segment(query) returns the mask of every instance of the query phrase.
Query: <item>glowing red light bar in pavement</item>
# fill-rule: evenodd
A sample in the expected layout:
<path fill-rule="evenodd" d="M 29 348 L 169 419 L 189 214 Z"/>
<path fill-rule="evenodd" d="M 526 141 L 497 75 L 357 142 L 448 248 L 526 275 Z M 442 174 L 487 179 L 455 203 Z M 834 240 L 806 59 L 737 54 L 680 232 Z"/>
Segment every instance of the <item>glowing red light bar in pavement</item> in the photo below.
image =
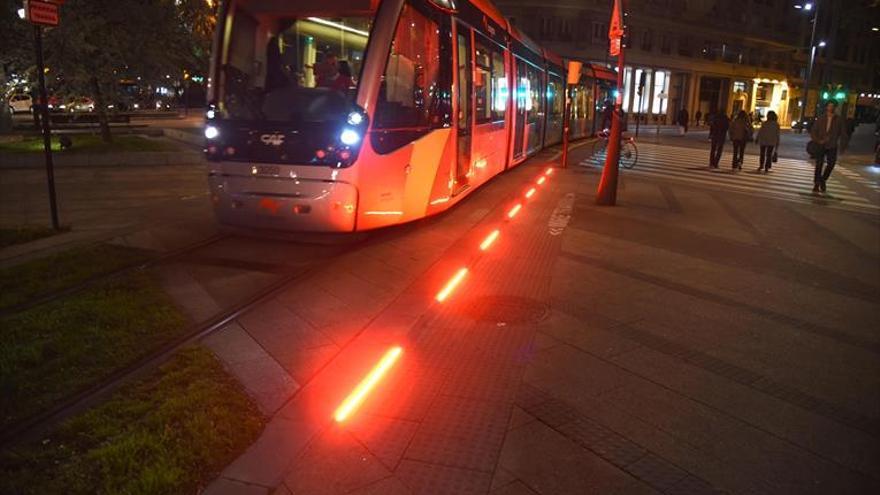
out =
<path fill-rule="evenodd" d="M 525 193 L 525 197 L 528 198 L 529 198 L 534 195 L 536 191 L 534 187 L 532 188 L 531 188 Z"/>
<path fill-rule="evenodd" d="M 512 219 L 519 212 L 522 207 L 522 205 L 518 203 L 508 211 L 507 216 Z"/>
<path fill-rule="evenodd" d="M 436 296 L 436 300 L 439 302 L 444 302 L 451 293 L 461 282 L 468 272 L 468 268 L 461 268 L 446 285 Z"/>
<path fill-rule="evenodd" d="M 484 239 L 480 245 L 480 250 L 486 251 L 493 244 L 500 234 L 500 231 L 497 229 L 492 232 Z"/>
<path fill-rule="evenodd" d="M 397 346 L 392 348 L 387 351 L 379 362 L 359 384 L 355 388 L 336 410 L 334 414 L 334 418 L 336 422 L 343 422 L 359 407 L 369 393 L 379 381 L 395 363 L 398 359 L 403 351 L 401 347 Z"/>
<path fill-rule="evenodd" d="M 537 183 L 538 185 L 542 185 L 546 181 L 546 177 L 542 175 L 538 178 Z"/>

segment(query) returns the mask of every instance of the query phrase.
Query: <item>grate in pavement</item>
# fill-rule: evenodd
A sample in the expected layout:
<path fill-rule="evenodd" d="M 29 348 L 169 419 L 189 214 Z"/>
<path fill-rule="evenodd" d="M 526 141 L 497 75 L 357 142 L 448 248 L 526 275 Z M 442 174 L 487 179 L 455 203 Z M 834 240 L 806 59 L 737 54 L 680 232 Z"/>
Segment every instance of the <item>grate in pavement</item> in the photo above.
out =
<path fill-rule="evenodd" d="M 535 323 L 545 318 L 548 313 L 547 305 L 534 299 L 514 296 L 485 296 L 472 298 L 462 311 L 475 320 L 483 322 L 514 323 Z"/>

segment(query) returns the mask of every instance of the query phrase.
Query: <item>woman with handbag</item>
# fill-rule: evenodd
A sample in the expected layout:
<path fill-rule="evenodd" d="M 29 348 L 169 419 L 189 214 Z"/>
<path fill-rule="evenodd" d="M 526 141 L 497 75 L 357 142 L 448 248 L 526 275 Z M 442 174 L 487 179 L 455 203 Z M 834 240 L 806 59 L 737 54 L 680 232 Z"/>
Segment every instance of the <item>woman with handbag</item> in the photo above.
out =
<path fill-rule="evenodd" d="M 778 123 L 778 116 L 773 110 L 767 113 L 767 119 L 763 124 L 759 130 L 756 139 L 760 147 L 760 154 L 758 172 L 762 171 L 769 172 L 772 164 L 776 160 L 780 138 L 780 127 Z"/>

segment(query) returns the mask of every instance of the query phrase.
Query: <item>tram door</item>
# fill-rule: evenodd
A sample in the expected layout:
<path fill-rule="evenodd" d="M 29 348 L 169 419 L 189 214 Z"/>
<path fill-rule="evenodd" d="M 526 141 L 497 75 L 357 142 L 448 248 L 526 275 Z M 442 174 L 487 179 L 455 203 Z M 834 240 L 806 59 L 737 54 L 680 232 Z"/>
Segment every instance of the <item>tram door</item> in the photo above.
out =
<path fill-rule="evenodd" d="M 530 97 L 525 82 L 527 79 L 525 62 L 520 59 L 516 58 L 516 72 L 515 76 L 516 98 L 514 99 L 516 107 L 514 118 L 515 118 L 514 133 L 514 159 L 518 159 L 522 157 L 524 153 L 524 144 L 526 117 L 526 99 Z"/>
<path fill-rule="evenodd" d="M 454 193 L 458 193 L 468 186 L 468 178 L 471 171 L 472 111 L 473 72 L 471 58 L 471 34 L 470 29 L 458 23 L 457 27 L 458 99 L 457 139 L 456 186 Z"/>

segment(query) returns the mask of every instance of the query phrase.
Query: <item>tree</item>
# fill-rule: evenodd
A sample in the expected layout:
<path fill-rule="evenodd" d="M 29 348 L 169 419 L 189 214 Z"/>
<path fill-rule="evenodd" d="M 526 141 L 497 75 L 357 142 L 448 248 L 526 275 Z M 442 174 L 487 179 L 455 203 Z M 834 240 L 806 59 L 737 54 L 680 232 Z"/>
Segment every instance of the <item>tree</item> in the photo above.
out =
<path fill-rule="evenodd" d="M 61 78 L 68 91 L 92 96 L 99 119 L 102 137 L 106 142 L 111 140 L 107 114 L 107 99 L 121 75 L 140 79 L 145 84 L 157 85 L 171 77 L 177 78 L 186 67 L 195 67 L 204 63 L 200 54 L 204 42 L 187 23 L 199 21 L 205 12 L 197 9 L 193 2 L 169 0 L 69 0 L 62 6 L 60 26 L 47 32 L 45 41 L 47 65 L 56 76 Z M 206 2 L 202 2 L 203 9 L 208 8 Z"/>

